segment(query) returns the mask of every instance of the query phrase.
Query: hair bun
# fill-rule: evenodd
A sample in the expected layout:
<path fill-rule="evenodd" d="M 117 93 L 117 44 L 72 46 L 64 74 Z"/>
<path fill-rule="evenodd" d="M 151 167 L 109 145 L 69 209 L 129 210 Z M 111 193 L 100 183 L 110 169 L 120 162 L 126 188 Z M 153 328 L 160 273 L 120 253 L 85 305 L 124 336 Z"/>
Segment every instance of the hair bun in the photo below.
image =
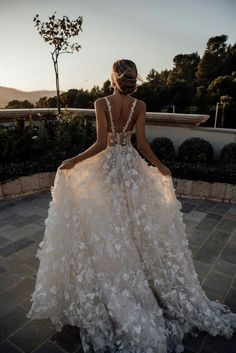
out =
<path fill-rule="evenodd" d="M 114 84 L 117 88 L 122 94 L 127 94 L 132 93 L 136 91 L 137 85 L 137 77 L 138 75 L 137 68 L 134 62 L 130 60 L 124 59 L 122 59 L 115 62 L 114 63 L 112 69 L 112 80 Z"/>

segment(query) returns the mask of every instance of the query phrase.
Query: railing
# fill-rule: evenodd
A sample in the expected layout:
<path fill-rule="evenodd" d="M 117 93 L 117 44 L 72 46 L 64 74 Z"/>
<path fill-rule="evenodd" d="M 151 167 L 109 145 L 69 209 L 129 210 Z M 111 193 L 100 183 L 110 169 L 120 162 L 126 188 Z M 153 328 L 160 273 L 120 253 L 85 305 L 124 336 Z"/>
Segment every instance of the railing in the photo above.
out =
<path fill-rule="evenodd" d="M 166 113 L 158 112 L 147 112 L 146 124 L 149 125 L 177 126 L 186 127 L 196 127 L 203 123 L 209 119 L 209 115 L 193 114 Z M 31 116 L 32 120 L 39 121 L 44 117 L 48 115 L 53 116 L 57 114 L 57 108 L 33 108 L 31 109 L 0 109 L 0 123 L 11 123 L 15 118 L 20 117 L 25 117 L 27 121 Z M 79 113 L 83 113 L 87 117 L 93 119 L 95 118 L 95 109 L 73 108 L 68 108 L 69 111 Z M 64 111 L 64 107 L 60 110 Z"/>

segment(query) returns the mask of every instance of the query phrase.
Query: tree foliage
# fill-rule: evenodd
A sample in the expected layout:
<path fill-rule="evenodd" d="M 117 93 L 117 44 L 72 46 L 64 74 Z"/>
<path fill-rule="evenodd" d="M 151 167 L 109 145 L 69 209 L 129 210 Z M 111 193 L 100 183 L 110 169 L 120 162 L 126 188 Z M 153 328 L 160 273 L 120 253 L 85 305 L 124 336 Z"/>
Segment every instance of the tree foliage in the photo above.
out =
<path fill-rule="evenodd" d="M 13 101 L 9 101 L 7 105 L 6 104 L 5 108 L 12 109 L 22 109 L 27 108 L 25 109 L 32 108 L 35 106 L 30 101 L 26 100 L 22 101 L 16 100 L 11 100 Z"/>
<path fill-rule="evenodd" d="M 205 126 L 214 126 L 214 121 L 217 103 L 221 103 L 218 116 L 219 120 L 217 126 L 229 128 L 236 128 L 236 43 L 232 44 L 227 44 L 227 35 L 213 36 L 207 41 L 205 51 L 201 59 L 197 52 L 186 54 L 178 54 L 173 59 L 173 68 L 159 71 L 152 67 L 146 77 L 146 81 L 139 85 L 136 92 L 134 93 L 134 97 L 145 101 L 147 106 L 147 111 L 153 112 L 166 111 L 172 112 L 174 107 L 176 113 L 188 113 L 209 114 L 211 118 L 202 125 Z M 85 108 L 94 108 L 94 102 L 97 98 L 114 93 L 109 79 L 104 82 L 101 88 L 97 85 L 93 86 L 90 90 L 73 88 L 65 92 L 60 95 L 60 102 L 63 107 Z M 57 107 L 57 102 L 56 97 L 47 98 L 43 97 L 36 103 L 36 107 Z"/>
<path fill-rule="evenodd" d="M 49 16 L 49 21 L 45 22 L 41 22 L 37 13 L 33 20 L 35 24 L 35 26 L 39 32 L 40 36 L 53 47 L 51 54 L 53 62 L 56 79 L 57 99 L 58 114 L 60 114 L 60 94 L 59 77 L 58 58 L 60 54 L 67 53 L 72 53 L 75 51 L 79 51 L 81 47 L 77 42 L 73 43 L 70 42 L 71 37 L 78 36 L 82 28 L 83 18 L 84 17 L 80 16 L 76 19 L 71 21 L 67 16 L 64 16 L 60 19 L 55 16 L 56 12 L 51 16 Z"/>

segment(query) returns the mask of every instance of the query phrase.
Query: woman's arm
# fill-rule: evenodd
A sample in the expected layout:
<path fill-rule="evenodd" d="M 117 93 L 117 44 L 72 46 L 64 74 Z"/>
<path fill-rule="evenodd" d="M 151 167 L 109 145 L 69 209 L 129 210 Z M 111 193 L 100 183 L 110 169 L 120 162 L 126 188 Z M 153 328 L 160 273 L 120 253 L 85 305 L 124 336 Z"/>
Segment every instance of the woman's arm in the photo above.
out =
<path fill-rule="evenodd" d="M 146 110 L 146 106 L 145 102 L 141 101 L 140 100 L 140 105 L 141 105 L 137 119 L 135 124 L 137 147 L 141 154 L 148 159 L 148 161 L 158 168 L 159 171 L 166 175 L 167 174 L 171 174 L 169 168 L 168 168 L 163 164 L 161 162 L 154 153 L 149 145 L 146 140 L 145 133 L 145 128 Z"/>
<path fill-rule="evenodd" d="M 104 110 L 103 100 L 104 99 L 100 98 L 94 102 L 96 119 L 96 131 L 97 139 L 95 143 L 88 148 L 88 149 L 74 157 L 73 158 L 73 162 L 74 160 L 75 164 L 93 156 L 105 149 L 107 146 L 107 121 L 106 116 Z"/>

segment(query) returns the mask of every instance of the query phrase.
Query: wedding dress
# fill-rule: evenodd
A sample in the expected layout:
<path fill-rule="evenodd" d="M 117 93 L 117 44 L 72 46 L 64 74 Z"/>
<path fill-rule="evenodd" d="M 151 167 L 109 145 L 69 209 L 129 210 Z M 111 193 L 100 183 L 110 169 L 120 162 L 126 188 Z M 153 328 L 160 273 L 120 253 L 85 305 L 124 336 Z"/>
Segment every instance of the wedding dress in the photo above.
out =
<path fill-rule="evenodd" d="M 39 245 L 36 256 L 40 261 L 36 281 L 35 289 L 31 296 L 32 306 L 26 317 L 33 319 L 50 319 L 58 332 L 66 324 L 79 327 L 84 352 L 109 353 L 149 353 L 184 352 L 182 341 L 188 332 L 196 336 L 201 331 L 205 331 L 214 336 L 219 334 L 229 339 L 236 328 L 236 314 L 230 311 L 228 306 L 208 298 L 201 287 L 192 260 L 192 254 L 189 248 L 180 203 L 176 197 L 171 176 L 163 176 L 156 167 L 148 165 L 131 143 L 131 131 L 126 131 L 134 110 L 137 99 L 134 99 L 130 113 L 122 132 L 115 132 L 110 100 L 106 97 L 112 129 L 108 134 L 108 143 L 105 150 L 79 163 L 71 170 L 58 170 L 51 191 L 52 198 L 50 202 L 43 241 Z"/>

